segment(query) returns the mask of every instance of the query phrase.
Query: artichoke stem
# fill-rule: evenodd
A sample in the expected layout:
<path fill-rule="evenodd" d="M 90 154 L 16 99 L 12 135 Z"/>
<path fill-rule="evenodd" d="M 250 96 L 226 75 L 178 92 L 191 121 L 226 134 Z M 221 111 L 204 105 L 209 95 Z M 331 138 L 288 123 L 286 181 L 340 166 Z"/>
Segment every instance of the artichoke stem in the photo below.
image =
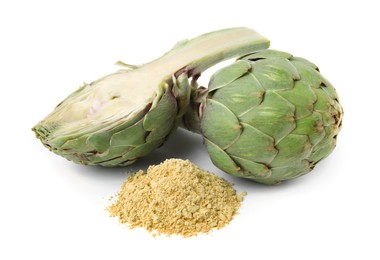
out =
<path fill-rule="evenodd" d="M 200 86 L 200 87 L 193 85 L 191 91 L 191 96 L 190 103 L 188 109 L 184 115 L 182 119 L 182 123 L 180 126 L 192 132 L 196 133 L 201 134 L 201 119 L 203 108 L 205 104 L 206 98 L 208 94 L 208 89 L 204 87 Z"/>

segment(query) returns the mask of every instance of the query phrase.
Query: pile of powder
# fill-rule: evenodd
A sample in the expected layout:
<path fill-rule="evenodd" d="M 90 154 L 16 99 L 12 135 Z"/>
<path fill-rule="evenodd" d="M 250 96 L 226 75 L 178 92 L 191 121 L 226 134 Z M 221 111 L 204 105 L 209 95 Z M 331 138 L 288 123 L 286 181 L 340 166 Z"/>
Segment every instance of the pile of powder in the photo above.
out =
<path fill-rule="evenodd" d="M 146 173 L 139 171 L 131 176 L 124 182 L 115 202 L 107 208 L 111 216 L 119 218 L 120 223 L 127 224 L 130 228 L 143 227 L 154 234 L 164 234 L 169 235 L 176 234 L 188 237 L 203 233 L 207 233 L 214 228 L 219 229 L 228 224 L 239 209 L 244 193 L 238 195 L 231 184 L 222 178 L 202 170 L 188 160 L 169 159 L 158 165 L 150 166 Z"/>

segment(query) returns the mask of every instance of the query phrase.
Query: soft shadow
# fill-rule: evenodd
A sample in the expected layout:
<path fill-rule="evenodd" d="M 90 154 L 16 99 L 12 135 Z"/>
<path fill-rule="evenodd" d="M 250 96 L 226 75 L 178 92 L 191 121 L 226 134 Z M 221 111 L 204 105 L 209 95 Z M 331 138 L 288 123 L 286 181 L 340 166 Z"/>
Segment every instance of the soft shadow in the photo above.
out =
<path fill-rule="evenodd" d="M 189 159 L 203 169 L 214 173 L 224 178 L 238 186 L 240 191 L 253 191 L 266 194 L 268 192 L 280 192 L 291 189 L 296 189 L 300 186 L 308 185 L 312 182 L 322 182 L 327 176 L 321 173 L 327 171 L 328 161 L 318 164 L 316 168 L 312 172 L 293 180 L 289 180 L 275 185 L 268 185 L 257 183 L 252 180 L 230 175 L 215 167 L 212 163 L 200 135 L 192 133 L 186 130 L 179 128 L 169 139 L 165 144 L 148 155 L 138 160 L 130 166 L 118 167 L 86 166 L 70 163 L 68 165 L 76 175 L 86 179 L 90 178 L 97 182 L 107 182 L 122 181 L 129 175 L 139 170 L 145 170 L 151 165 L 155 165 L 159 164 L 165 160 L 171 158 Z"/>
<path fill-rule="evenodd" d="M 228 180 L 235 184 L 242 191 L 255 190 L 255 192 L 264 193 L 271 192 L 269 193 L 277 192 L 281 192 L 287 190 L 293 190 L 301 186 L 309 185 L 314 179 L 319 177 L 315 170 L 305 175 L 291 180 L 284 181 L 280 183 L 273 185 L 269 185 L 256 182 L 250 179 L 243 178 L 235 176 L 228 177 Z"/>

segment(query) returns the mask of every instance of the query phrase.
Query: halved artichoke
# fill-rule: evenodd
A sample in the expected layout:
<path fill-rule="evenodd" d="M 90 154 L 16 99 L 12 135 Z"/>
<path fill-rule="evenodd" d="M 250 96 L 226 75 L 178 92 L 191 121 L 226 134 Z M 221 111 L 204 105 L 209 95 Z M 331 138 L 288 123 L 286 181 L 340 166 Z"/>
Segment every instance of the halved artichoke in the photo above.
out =
<path fill-rule="evenodd" d="M 104 77 L 89 84 L 85 84 L 60 103 L 51 114 L 37 124 L 33 129 L 37 136 L 45 146 L 55 153 L 75 162 L 87 165 L 118 166 L 131 164 L 139 158 L 146 155 L 164 143 L 170 134 L 177 126 L 178 119 L 186 112 L 190 97 L 190 89 L 189 78 L 198 75 L 207 68 L 223 60 L 268 47 L 270 42 L 250 28 L 233 28 L 205 34 L 192 40 L 180 42 L 170 51 L 160 58 L 142 66 L 138 67 L 130 66 L 129 68 Z"/>

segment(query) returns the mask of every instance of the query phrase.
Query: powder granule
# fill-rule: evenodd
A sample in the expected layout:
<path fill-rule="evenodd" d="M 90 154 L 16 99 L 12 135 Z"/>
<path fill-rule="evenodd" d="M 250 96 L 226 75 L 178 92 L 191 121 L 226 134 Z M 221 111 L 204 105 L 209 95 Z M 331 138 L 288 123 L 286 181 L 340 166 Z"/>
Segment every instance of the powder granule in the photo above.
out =
<path fill-rule="evenodd" d="M 118 217 L 120 223 L 127 224 L 130 228 L 143 227 L 155 234 L 164 234 L 169 235 L 176 234 L 188 237 L 203 233 L 208 233 L 214 228 L 219 229 L 228 224 L 239 209 L 244 193 L 238 195 L 231 184 L 222 178 L 202 170 L 188 160 L 169 159 L 158 165 L 150 166 L 145 174 L 141 170 L 129 177 L 123 184 L 115 202 L 107 208 L 111 216 Z"/>

